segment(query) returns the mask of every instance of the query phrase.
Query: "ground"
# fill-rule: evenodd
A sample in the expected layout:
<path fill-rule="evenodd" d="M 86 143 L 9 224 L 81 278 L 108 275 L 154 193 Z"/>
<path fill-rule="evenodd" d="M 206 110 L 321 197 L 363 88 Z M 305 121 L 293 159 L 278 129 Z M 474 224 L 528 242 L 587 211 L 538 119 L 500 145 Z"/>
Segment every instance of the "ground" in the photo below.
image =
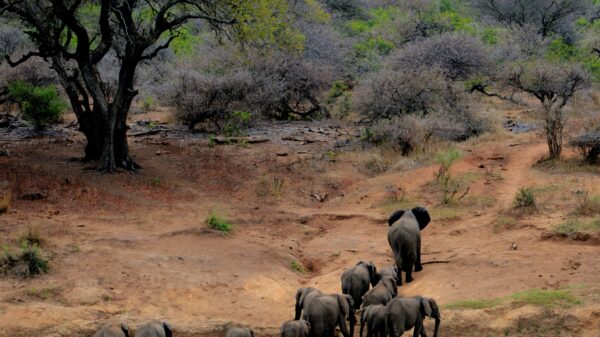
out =
<path fill-rule="evenodd" d="M 374 153 L 357 145 L 358 128 L 348 123 L 296 122 L 252 129 L 250 142 L 221 142 L 182 130 L 143 135 L 144 127 L 133 128 L 130 139 L 132 152 L 143 169 L 136 173 L 101 174 L 75 159 L 82 154 L 83 138 L 69 126 L 35 137 L 6 132 L 0 139 L 0 149 L 9 153 L 0 157 L 0 180 L 13 197 L 10 209 L 0 216 L 0 243 L 13 250 L 22 234 L 33 231 L 45 239 L 41 250 L 50 257 L 50 272 L 28 280 L 7 276 L 0 278 L 0 336 L 88 336 L 106 321 L 126 321 L 132 328 L 144 320 L 156 318 L 171 322 L 177 336 L 221 336 L 227 324 L 251 325 L 261 335 L 274 336 L 283 321 L 293 318 L 294 296 L 298 287 L 315 286 L 327 292 L 339 292 L 341 271 L 361 260 L 373 260 L 379 268 L 393 264 L 387 240 L 387 216 L 395 209 L 423 205 L 432 213 L 432 222 L 423 232 L 423 258 L 424 270 L 415 274 L 415 281 L 400 288 L 400 296 L 424 295 L 435 298 L 442 307 L 442 336 L 600 336 L 600 238 L 597 231 L 578 241 L 555 235 L 555 226 L 572 219 L 592 222 L 594 214 L 576 215 L 581 193 L 600 194 L 600 168 L 578 165 L 575 152 L 568 149 L 561 163 L 538 163 L 547 150 L 543 136 L 536 131 L 516 134 L 506 132 L 457 144 L 463 156 L 450 170 L 461 186 L 450 205 L 443 203 L 440 188 L 433 181 L 439 165 L 430 158 L 374 175 L 365 165 Z M 515 195 L 523 187 L 530 187 L 536 198 L 535 208 L 514 209 Z M 231 220 L 233 230 L 226 234 L 209 228 L 205 222 L 210 212 Z M 133 119 L 167 119 L 167 112 L 137 115 Z M 40 193 L 41 200 L 27 200 L 32 193 Z"/>

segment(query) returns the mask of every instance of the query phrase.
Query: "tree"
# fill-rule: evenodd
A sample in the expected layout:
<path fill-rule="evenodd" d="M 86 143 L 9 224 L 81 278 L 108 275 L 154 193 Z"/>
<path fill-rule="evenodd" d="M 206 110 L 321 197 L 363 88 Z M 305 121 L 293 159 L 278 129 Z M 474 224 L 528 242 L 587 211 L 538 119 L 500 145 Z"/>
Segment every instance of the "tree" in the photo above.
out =
<path fill-rule="evenodd" d="M 572 100 L 576 92 L 585 88 L 589 85 L 589 76 L 578 64 L 560 64 L 543 61 L 534 61 L 526 63 L 515 64 L 508 69 L 504 79 L 509 86 L 529 94 L 538 99 L 542 106 L 544 117 L 546 138 L 549 149 L 549 159 L 558 159 L 561 154 L 563 142 L 563 132 L 566 120 L 564 108 L 570 100 Z"/>
<path fill-rule="evenodd" d="M 538 34 L 545 36 L 558 32 L 562 25 L 569 23 L 570 19 L 585 12 L 591 2 L 583 0 L 473 0 L 474 7 L 480 11 L 483 15 L 505 24 L 515 24 L 522 27 L 529 25 L 536 27 Z"/>
<path fill-rule="evenodd" d="M 34 57 L 41 57 L 48 61 L 58 76 L 79 122 L 79 130 L 86 136 L 85 160 L 99 161 L 99 169 L 112 172 L 120 168 L 132 170 L 139 167 L 130 156 L 127 140 L 127 117 L 132 101 L 138 92 L 134 89 L 134 79 L 138 65 L 157 56 L 163 50 L 169 48 L 170 43 L 178 37 L 183 26 L 191 20 L 200 20 L 208 24 L 208 28 L 218 33 L 234 32 L 237 37 L 249 40 L 254 38 L 264 40 L 293 37 L 289 40 L 299 41 L 287 27 L 284 19 L 278 16 L 288 12 L 287 1 L 283 0 L 268 1 L 264 0 L 113 0 L 86 1 L 78 0 L 41 0 L 35 1 L 13 0 L 0 0 L 0 17 L 20 21 L 20 29 L 26 33 L 35 47 L 15 61 L 7 54 L 6 59 L 11 66 L 17 66 Z M 115 86 L 109 85 L 98 70 L 99 62 L 112 53 L 117 56 L 118 76 Z"/>

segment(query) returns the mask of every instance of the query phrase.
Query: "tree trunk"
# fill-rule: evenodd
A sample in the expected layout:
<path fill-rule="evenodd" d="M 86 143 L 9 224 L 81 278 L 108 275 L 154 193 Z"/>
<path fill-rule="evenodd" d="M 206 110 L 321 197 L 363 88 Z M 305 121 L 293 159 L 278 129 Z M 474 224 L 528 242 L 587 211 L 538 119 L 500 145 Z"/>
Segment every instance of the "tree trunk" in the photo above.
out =
<path fill-rule="evenodd" d="M 560 158 L 562 150 L 562 140 L 564 124 L 564 120 L 561 112 L 559 107 L 553 114 L 550 110 L 547 113 L 546 123 L 545 127 L 547 142 L 549 149 L 549 159 L 554 160 Z"/>

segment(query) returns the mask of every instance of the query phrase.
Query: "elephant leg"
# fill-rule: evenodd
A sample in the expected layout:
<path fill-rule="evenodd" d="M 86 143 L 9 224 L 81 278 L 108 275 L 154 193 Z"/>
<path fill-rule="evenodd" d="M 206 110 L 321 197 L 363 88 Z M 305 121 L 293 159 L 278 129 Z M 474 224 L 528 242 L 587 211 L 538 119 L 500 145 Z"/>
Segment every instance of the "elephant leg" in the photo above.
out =
<path fill-rule="evenodd" d="M 418 320 L 415 325 L 413 332 L 413 337 L 419 337 L 420 333 L 421 335 L 422 325 L 422 320 Z"/>
<path fill-rule="evenodd" d="M 397 279 L 396 285 L 398 286 L 402 286 L 402 277 L 403 263 L 402 258 L 400 254 L 400 252 L 399 251 L 396 255 L 395 253 L 395 262 L 398 270 L 397 273 L 398 278 Z"/>
<path fill-rule="evenodd" d="M 414 280 L 412 276 L 412 271 L 406 271 L 406 282 L 409 283 L 413 281 Z"/>
<path fill-rule="evenodd" d="M 420 236 L 417 240 L 416 262 L 415 267 L 415 271 L 418 272 L 423 270 L 423 268 L 421 264 L 421 240 Z"/>
<path fill-rule="evenodd" d="M 341 334 L 342 332 L 343 337 L 349 337 L 349 333 L 348 332 L 346 322 L 346 317 L 345 319 L 344 315 L 339 315 L 338 319 L 338 323 L 340 330 Z M 335 326 L 334 329 L 335 331 Z"/>

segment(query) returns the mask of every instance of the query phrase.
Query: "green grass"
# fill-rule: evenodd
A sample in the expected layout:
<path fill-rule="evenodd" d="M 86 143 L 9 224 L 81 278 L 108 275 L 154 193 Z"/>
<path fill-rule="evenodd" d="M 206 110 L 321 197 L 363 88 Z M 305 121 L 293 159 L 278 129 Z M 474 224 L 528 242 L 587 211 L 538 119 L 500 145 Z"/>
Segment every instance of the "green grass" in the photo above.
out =
<path fill-rule="evenodd" d="M 292 260 L 290 263 L 290 268 L 293 270 L 301 273 L 304 274 L 306 273 L 306 270 L 302 264 L 296 260 Z"/>
<path fill-rule="evenodd" d="M 216 211 L 212 210 L 209 214 L 206 220 L 207 225 L 212 229 L 227 233 L 232 231 L 232 225 L 230 221 L 231 220 L 229 220 L 223 216 L 219 215 Z"/>
<path fill-rule="evenodd" d="M 492 299 L 472 299 L 456 301 L 441 306 L 448 309 L 470 309 L 474 310 L 490 308 L 504 304 L 515 304 L 519 306 L 530 305 L 547 308 L 551 308 L 559 306 L 565 307 L 569 307 L 582 303 L 571 291 L 575 287 L 570 287 L 556 290 L 547 290 L 536 288 L 518 292 L 508 296 Z"/>
<path fill-rule="evenodd" d="M 531 207 L 535 207 L 535 198 L 533 193 L 531 189 L 529 188 L 521 188 L 517 193 L 516 197 L 515 195 L 514 206 L 517 208 Z"/>
<path fill-rule="evenodd" d="M 498 305 L 502 303 L 502 299 L 483 299 L 479 300 L 463 300 L 450 303 L 443 306 L 448 309 L 481 309 L 490 308 Z"/>
<path fill-rule="evenodd" d="M 553 231 L 560 234 L 564 234 L 570 237 L 580 232 L 596 232 L 600 231 L 600 218 L 595 218 L 588 221 L 584 221 L 576 219 L 572 220 L 556 225 L 553 229 Z"/>
<path fill-rule="evenodd" d="M 551 290 L 545 290 L 536 288 L 512 294 L 511 299 L 515 302 L 521 304 L 525 304 L 537 306 L 541 306 L 547 308 L 559 306 L 573 306 L 581 303 L 581 301 L 567 289 Z"/>

